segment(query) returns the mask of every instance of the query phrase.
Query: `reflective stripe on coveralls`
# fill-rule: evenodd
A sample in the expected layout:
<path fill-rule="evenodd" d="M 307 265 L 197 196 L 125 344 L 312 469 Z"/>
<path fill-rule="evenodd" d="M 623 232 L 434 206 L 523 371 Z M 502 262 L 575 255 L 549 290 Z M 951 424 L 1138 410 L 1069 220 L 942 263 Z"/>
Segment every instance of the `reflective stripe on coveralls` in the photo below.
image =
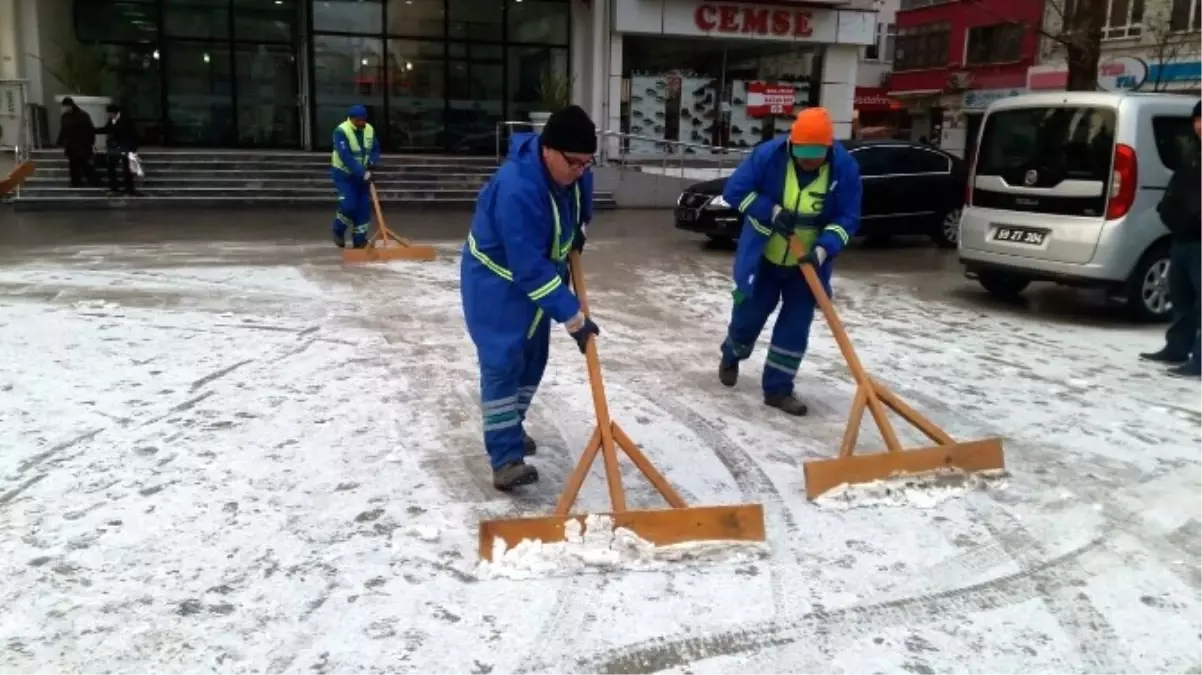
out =
<path fill-rule="evenodd" d="M 357 130 L 352 121 L 348 118 L 336 128 L 342 130 L 352 153 L 365 168 L 368 163 L 371 150 L 374 146 L 374 128 L 369 124 L 365 124 L 363 128 L 363 144 L 361 147 L 355 135 Z M 350 174 L 350 169 L 343 163 L 336 149 L 332 153 L 331 163 L 334 168 Z"/>
<path fill-rule="evenodd" d="M 551 255 L 553 261 L 558 263 L 566 260 L 571 250 L 575 235 L 575 228 L 569 233 L 567 241 L 561 245 L 562 232 L 560 212 L 553 195 L 549 195 L 552 209 L 554 231 Z M 486 254 L 479 250 L 473 235 L 469 232 L 467 241 L 471 255 L 488 269 L 507 281 L 512 282 L 514 277 L 511 271 L 490 259 Z M 550 294 L 563 283 L 562 277 L 557 276 L 528 295 L 532 301 L 536 301 Z M 527 332 L 527 339 L 532 337 L 544 314 L 543 309 L 537 308 L 533 322 Z M 577 218 L 579 218 L 581 203 L 581 194 L 578 184 L 574 191 Z"/>

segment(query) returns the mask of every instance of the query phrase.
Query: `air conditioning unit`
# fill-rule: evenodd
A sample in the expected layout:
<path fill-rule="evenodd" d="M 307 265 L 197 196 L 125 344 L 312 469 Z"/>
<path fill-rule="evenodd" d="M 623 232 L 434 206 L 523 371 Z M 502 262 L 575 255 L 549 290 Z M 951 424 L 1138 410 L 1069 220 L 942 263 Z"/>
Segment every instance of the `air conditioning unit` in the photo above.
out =
<path fill-rule="evenodd" d="M 970 86 L 972 78 L 970 73 L 965 71 L 955 71 L 948 74 L 946 85 L 946 89 L 950 91 L 964 91 Z"/>

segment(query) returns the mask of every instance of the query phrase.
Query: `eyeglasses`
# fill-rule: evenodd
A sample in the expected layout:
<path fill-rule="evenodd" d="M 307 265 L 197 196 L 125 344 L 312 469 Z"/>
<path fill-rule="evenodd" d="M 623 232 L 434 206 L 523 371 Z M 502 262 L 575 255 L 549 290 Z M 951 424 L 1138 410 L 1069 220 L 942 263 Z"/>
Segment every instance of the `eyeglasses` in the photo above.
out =
<path fill-rule="evenodd" d="M 558 151 L 561 156 L 571 169 L 578 170 L 586 169 L 594 163 L 595 159 L 593 156 L 585 159 L 578 159 L 569 157 L 562 151 Z"/>

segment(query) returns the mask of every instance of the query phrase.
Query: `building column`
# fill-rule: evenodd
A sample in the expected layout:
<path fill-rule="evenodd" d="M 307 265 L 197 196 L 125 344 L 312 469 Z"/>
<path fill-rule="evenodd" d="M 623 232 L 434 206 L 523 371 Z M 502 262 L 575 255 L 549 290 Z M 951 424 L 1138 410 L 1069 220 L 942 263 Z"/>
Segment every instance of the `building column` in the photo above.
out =
<path fill-rule="evenodd" d="M 18 23 L 18 0 L 0 0 L 0 79 L 21 79 L 21 54 Z"/>
<path fill-rule="evenodd" d="M 856 45 L 826 45 L 822 63 L 822 70 L 819 103 L 829 111 L 833 121 L 836 139 L 850 139 L 852 135 L 852 123 L 858 62 L 860 47 Z"/>
<path fill-rule="evenodd" d="M 571 98 L 572 102 L 588 110 L 591 106 L 592 78 L 592 12 L 588 3 L 577 0 L 572 0 L 570 15 L 571 19 L 570 30 L 570 57 L 571 75 L 573 73 Z"/>
<path fill-rule="evenodd" d="M 621 118 L 621 112 L 623 60 L 623 35 L 614 33 L 609 36 L 608 82 L 605 105 L 606 113 L 604 128 L 609 131 L 618 132 L 622 131 Z M 620 153 L 621 141 L 619 137 L 610 135 L 607 142 L 607 151 L 610 156 L 616 156 Z"/>

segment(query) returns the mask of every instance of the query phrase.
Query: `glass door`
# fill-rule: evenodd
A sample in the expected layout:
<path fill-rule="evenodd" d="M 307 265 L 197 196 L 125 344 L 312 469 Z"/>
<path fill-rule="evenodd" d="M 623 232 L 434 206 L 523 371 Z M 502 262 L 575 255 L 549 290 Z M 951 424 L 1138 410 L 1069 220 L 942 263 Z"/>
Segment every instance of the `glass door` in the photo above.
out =
<path fill-rule="evenodd" d="M 297 103 L 298 97 L 297 66 L 292 45 L 237 44 L 235 48 L 238 67 L 236 75 L 238 145 L 251 147 L 294 148 L 300 145 L 300 116 Z"/>
<path fill-rule="evenodd" d="M 166 79 L 169 84 L 167 95 L 167 137 L 170 144 L 232 147 L 236 143 L 231 52 L 227 42 L 197 42 L 174 40 L 167 43 L 164 52 Z"/>
<path fill-rule="evenodd" d="M 505 84 L 504 49 L 500 45 L 452 43 L 448 46 L 450 54 L 448 88 L 449 108 L 447 122 L 447 148 L 450 152 L 485 155 L 495 153 L 497 124 L 504 119 Z"/>

